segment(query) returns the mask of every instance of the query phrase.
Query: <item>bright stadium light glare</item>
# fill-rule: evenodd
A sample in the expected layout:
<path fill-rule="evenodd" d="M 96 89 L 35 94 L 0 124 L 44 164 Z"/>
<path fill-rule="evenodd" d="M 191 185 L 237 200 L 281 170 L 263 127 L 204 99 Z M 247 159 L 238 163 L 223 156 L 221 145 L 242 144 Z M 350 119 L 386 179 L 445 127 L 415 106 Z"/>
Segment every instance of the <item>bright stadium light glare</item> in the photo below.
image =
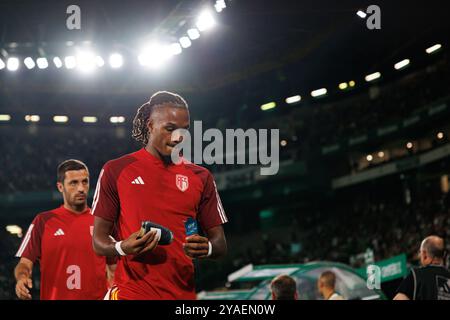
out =
<path fill-rule="evenodd" d="M 366 18 L 367 14 L 363 11 L 362 10 L 358 10 L 356 14 L 361 18 L 363 19 Z"/>
<path fill-rule="evenodd" d="M 381 73 L 380 72 L 376 72 L 365 76 L 365 80 L 368 82 L 374 81 L 375 80 L 381 77 Z"/>
<path fill-rule="evenodd" d="M 95 63 L 97 67 L 103 67 L 105 63 L 103 58 L 102 57 L 97 55 L 95 58 Z"/>
<path fill-rule="evenodd" d="M 97 65 L 97 60 L 96 55 L 89 51 L 81 51 L 77 54 L 76 58 L 77 62 L 77 67 L 80 71 L 85 72 L 92 72 L 95 68 Z"/>
<path fill-rule="evenodd" d="M 413 147 L 413 143 L 412 142 L 408 142 L 406 145 L 407 149 L 412 149 Z"/>
<path fill-rule="evenodd" d="M 157 69 L 161 67 L 172 57 L 171 50 L 170 46 L 157 44 L 153 44 L 148 47 L 142 51 L 142 53 L 137 57 L 141 65 L 148 67 L 152 69 Z"/>
<path fill-rule="evenodd" d="M 1 58 L 0 61 L 0 70 L 4 69 L 6 65 L 5 64 L 3 60 Z"/>
<path fill-rule="evenodd" d="M 370 154 L 366 156 L 366 160 L 370 162 L 373 160 L 373 156 Z"/>
<path fill-rule="evenodd" d="M 36 60 L 37 65 L 39 69 L 46 69 L 48 66 L 48 60 L 46 58 L 42 57 Z"/>
<path fill-rule="evenodd" d="M 36 65 L 34 61 L 31 57 L 28 57 L 24 59 L 24 63 L 27 68 L 29 69 L 33 69 L 35 66 Z"/>
<path fill-rule="evenodd" d="M 214 7 L 216 11 L 216 12 L 220 13 L 224 9 L 226 8 L 226 5 L 224 0 L 217 0 L 215 4 L 214 3 Z"/>
<path fill-rule="evenodd" d="M 442 132 L 438 132 L 437 134 L 437 138 L 440 140 L 444 138 L 444 133 Z"/>
<path fill-rule="evenodd" d="M 76 58 L 73 56 L 68 56 L 64 58 L 65 66 L 68 69 L 74 69 L 76 67 L 77 63 Z"/>
<path fill-rule="evenodd" d="M 409 59 L 405 59 L 395 64 L 394 67 L 397 70 L 399 70 L 404 68 L 410 64 L 410 60 Z"/>
<path fill-rule="evenodd" d="M 53 64 L 54 62 L 55 67 L 59 69 L 60 68 L 64 65 L 63 64 L 60 58 L 58 57 L 54 57 L 53 60 Z"/>
<path fill-rule="evenodd" d="M 68 122 L 68 119 L 70 119 L 66 116 L 57 115 L 53 117 L 53 121 L 57 123 L 64 123 Z"/>
<path fill-rule="evenodd" d="M 9 121 L 11 120 L 11 116 L 8 114 L 0 114 L 0 121 Z"/>
<path fill-rule="evenodd" d="M 344 90 L 348 88 L 348 84 L 345 82 L 341 82 L 343 83 L 340 83 L 338 87 L 340 88 L 338 89 Z"/>
<path fill-rule="evenodd" d="M 26 115 L 25 117 L 25 121 L 30 122 L 39 122 L 40 120 L 40 116 L 38 115 Z"/>
<path fill-rule="evenodd" d="M 213 16 L 209 10 L 205 10 L 201 12 L 201 13 L 198 17 L 196 24 L 196 26 L 200 32 L 201 30 L 202 32 L 212 28 L 215 24 L 216 23 Z"/>
<path fill-rule="evenodd" d="M 355 85 L 355 81 L 354 80 L 350 80 L 352 81 L 348 81 L 350 82 L 348 83 L 350 87 L 354 87 Z"/>
<path fill-rule="evenodd" d="M 311 92 L 311 96 L 316 98 L 322 96 L 326 95 L 327 91 L 327 89 L 325 88 L 322 88 L 315 90 Z"/>
<path fill-rule="evenodd" d="M 121 116 L 114 116 L 110 117 L 110 122 L 113 123 L 121 123 L 125 122 L 125 117 Z"/>
<path fill-rule="evenodd" d="M 121 67 L 123 64 L 123 59 L 122 55 L 117 53 L 114 53 L 110 55 L 109 59 L 109 63 L 111 67 L 112 68 L 116 69 Z"/>
<path fill-rule="evenodd" d="M 6 231 L 7 231 L 11 234 L 16 235 L 20 238 L 22 238 L 23 234 L 22 232 L 22 228 L 20 226 L 16 225 L 7 225 L 6 227 Z"/>
<path fill-rule="evenodd" d="M 287 141 L 283 139 L 283 140 L 280 141 L 280 145 L 283 147 L 285 147 L 287 145 Z"/>
<path fill-rule="evenodd" d="M 182 53 L 182 48 L 180 44 L 178 43 L 172 43 L 170 46 L 170 53 L 173 55 L 178 55 Z"/>
<path fill-rule="evenodd" d="M 264 111 L 272 109 L 276 107 L 276 103 L 274 102 L 270 102 L 265 104 L 264 104 L 260 106 L 261 110 Z"/>
<path fill-rule="evenodd" d="M 96 118 L 98 117 L 92 116 L 83 116 L 82 121 L 85 123 L 96 123 L 98 119 Z"/>
<path fill-rule="evenodd" d="M 14 57 L 9 57 L 7 61 L 7 69 L 10 71 L 14 71 L 18 70 L 20 63 L 18 58 Z"/>
<path fill-rule="evenodd" d="M 199 38 L 200 37 L 200 33 L 198 29 L 194 28 L 192 28 L 187 31 L 187 33 L 188 37 L 192 40 L 195 40 Z"/>
<path fill-rule="evenodd" d="M 378 153 L 378 157 L 381 158 L 383 158 L 385 154 L 383 151 L 379 151 Z"/>
<path fill-rule="evenodd" d="M 294 95 L 296 96 L 292 96 L 285 99 L 285 102 L 288 104 L 293 104 L 298 102 L 301 101 L 301 96 L 299 95 Z"/>
<path fill-rule="evenodd" d="M 191 44 L 192 44 L 190 39 L 188 38 L 190 37 L 184 36 L 179 39 L 179 41 L 180 43 L 183 48 L 187 48 L 191 46 Z"/>
<path fill-rule="evenodd" d="M 436 44 L 430 47 L 425 50 L 427 54 L 430 54 L 439 50 L 440 48 L 441 50 L 442 45 L 440 44 Z"/>

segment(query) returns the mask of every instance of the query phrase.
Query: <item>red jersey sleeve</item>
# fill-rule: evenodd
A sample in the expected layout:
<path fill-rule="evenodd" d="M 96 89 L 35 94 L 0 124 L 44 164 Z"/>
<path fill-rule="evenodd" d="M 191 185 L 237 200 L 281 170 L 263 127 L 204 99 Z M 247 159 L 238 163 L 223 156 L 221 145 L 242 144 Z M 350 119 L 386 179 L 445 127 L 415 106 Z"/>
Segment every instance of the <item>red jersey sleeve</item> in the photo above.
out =
<path fill-rule="evenodd" d="M 116 221 L 118 215 L 120 210 L 119 196 L 118 196 L 116 180 L 112 174 L 110 166 L 106 164 L 101 171 L 98 179 L 96 189 L 94 195 L 92 206 L 92 214 L 94 215 L 110 221 Z"/>
<path fill-rule="evenodd" d="M 41 258 L 41 244 L 42 236 L 45 226 L 45 220 L 43 219 L 41 213 L 34 218 L 34 219 L 30 225 L 24 238 L 16 254 L 16 257 L 24 257 L 30 260 L 34 263 Z"/>
<path fill-rule="evenodd" d="M 211 228 L 228 222 L 228 220 L 222 205 L 213 176 L 209 171 L 207 177 L 204 187 L 200 203 L 199 205 L 198 218 L 200 225 L 203 231 L 205 231 Z"/>

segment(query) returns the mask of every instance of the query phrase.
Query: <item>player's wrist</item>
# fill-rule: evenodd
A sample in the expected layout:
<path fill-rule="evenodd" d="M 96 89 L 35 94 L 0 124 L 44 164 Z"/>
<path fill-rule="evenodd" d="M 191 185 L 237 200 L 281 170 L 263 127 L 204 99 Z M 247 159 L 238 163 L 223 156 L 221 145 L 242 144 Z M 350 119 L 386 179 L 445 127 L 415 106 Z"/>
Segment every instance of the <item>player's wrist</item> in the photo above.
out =
<path fill-rule="evenodd" d="M 123 241 L 119 241 L 114 244 L 114 245 L 116 252 L 121 256 L 125 256 L 127 255 L 123 249 Z"/>

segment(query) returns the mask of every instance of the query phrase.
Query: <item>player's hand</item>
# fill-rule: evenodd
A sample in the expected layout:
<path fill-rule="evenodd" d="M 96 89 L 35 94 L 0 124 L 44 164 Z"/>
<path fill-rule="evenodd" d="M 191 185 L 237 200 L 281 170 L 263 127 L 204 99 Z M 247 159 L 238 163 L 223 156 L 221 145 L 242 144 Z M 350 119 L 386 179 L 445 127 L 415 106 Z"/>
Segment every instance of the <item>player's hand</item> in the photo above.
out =
<path fill-rule="evenodd" d="M 198 235 L 191 235 L 193 236 L 186 237 L 186 243 L 183 244 L 183 248 L 186 255 L 192 258 L 203 258 L 207 256 L 209 247 L 208 240 L 209 239 Z"/>
<path fill-rule="evenodd" d="M 150 251 L 154 249 L 158 243 L 159 239 L 156 235 L 157 234 L 156 230 L 151 230 L 153 231 L 148 232 L 143 236 L 139 239 L 137 239 L 138 235 L 139 235 L 139 231 L 136 232 L 130 235 L 127 239 L 122 241 L 121 247 L 125 254 L 129 255 L 130 254 L 135 255 Z"/>
<path fill-rule="evenodd" d="M 32 279 L 28 277 L 24 276 L 17 281 L 15 289 L 17 297 L 22 300 L 28 300 L 32 299 L 32 297 L 30 293 L 30 289 L 32 288 Z"/>

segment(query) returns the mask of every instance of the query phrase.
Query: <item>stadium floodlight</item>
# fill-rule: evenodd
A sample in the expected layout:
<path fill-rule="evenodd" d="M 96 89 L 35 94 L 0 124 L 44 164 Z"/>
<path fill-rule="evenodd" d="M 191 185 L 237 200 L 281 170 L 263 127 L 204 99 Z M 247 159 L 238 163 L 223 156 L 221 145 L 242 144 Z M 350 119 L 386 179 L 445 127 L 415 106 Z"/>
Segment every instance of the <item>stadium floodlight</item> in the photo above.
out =
<path fill-rule="evenodd" d="M 29 69 L 33 69 L 35 66 L 36 65 L 34 61 L 31 57 L 28 57 L 24 59 L 24 63 L 27 68 Z"/>
<path fill-rule="evenodd" d="M 260 106 L 261 110 L 264 111 L 272 109 L 276 107 L 276 103 L 274 102 L 270 102 L 265 104 L 264 104 Z"/>
<path fill-rule="evenodd" d="M 438 132 L 437 134 L 437 138 L 440 140 L 444 138 L 444 133 L 442 132 Z"/>
<path fill-rule="evenodd" d="M 46 69 L 48 66 L 48 60 L 46 58 L 42 57 L 36 60 L 37 65 L 39 69 Z"/>
<path fill-rule="evenodd" d="M 40 116 L 38 115 L 26 115 L 25 117 L 25 121 L 30 122 L 39 122 L 40 120 Z"/>
<path fill-rule="evenodd" d="M 93 116 L 83 116 L 82 121 L 85 123 L 96 123 L 97 121 L 97 117 Z"/>
<path fill-rule="evenodd" d="M 77 54 L 76 58 L 77 62 L 77 67 L 80 71 L 85 72 L 92 72 L 95 68 L 97 65 L 97 59 L 95 54 L 89 51 L 81 51 Z"/>
<path fill-rule="evenodd" d="M 58 57 L 54 57 L 53 60 L 53 64 L 54 62 L 55 67 L 59 69 L 60 68 L 64 65 L 63 64 L 60 58 Z"/>
<path fill-rule="evenodd" d="M 142 51 L 142 53 L 137 57 L 141 65 L 149 67 L 153 69 L 157 69 L 164 65 L 172 56 L 170 46 L 158 44 L 153 44 L 148 47 Z"/>
<path fill-rule="evenodd" d="M 430 47 L 425 50 L 427 54 L 430 54 L 439 50 L 440 48 L 441 50 L 442 45 L 440 44 L 436 44 Z"/>
<path fill-rule="evenodd" d="M 394 67 L 397 70 L 399 70 L 404 68 L 410 64 L 410 60 L 409 59 L 405 59 L 395 64 Z"/>
<path fill-rule="evenodd" d="M 125 117 L 121 116 L 114 116 L 110 117 L 110 122 L 113 123 L 121 123 L 125 122 Z"/>
<path fill-rule="evenodd" d="M 366 160 L 370 162 L 373 160 L 373 156 L 370 154 L 366 156 Z"/>
<path fill-rule="evenodd" d="M 122 55 L 117 53 L 114 53 L 110 55 L 109 59 L 109 63 L 111 67 L 112 68 L 116 69 L 121 67 L 123 64 L 123 59 Z"/>
<path fill-rule="evenodd" d="M 325 88 L 319 88 L 321 89 L 314 90 L 311 92 L 311 96 L 315 98 L 326 95 L 327 93 L 327 89 Z"/>
<path fill-rule="evenodd" d="M 170 53 L 173 55 L 178 55 L 182 53 L 182 48 L 180 44 L 178 43 L 172 43 L 170 46 Z"/>
<path fill-rule="evenodd" d="M 190 39 L 188 38 L 190 37 L 184 36 L 179 39 L 179 41 L 180 43 L 183 48 L 187 48 L 191 46 L 191 44 L 192 44 Z"/>
<path fill-rule="evenodd" d="M 214 6 L 216 11 L 216 12 L 220 13 L 224 9 L 226 8 L 226 5 L 224 0 L 217 0 Z"/>
<path fill-rule="evenodd" d="M 23 234 L 22 233 L 22 228 L 20 226 L 16 225 L 7 225 L 6 227 L 6 231 L 7 231 L 11 234 L 16 235 L 20 238 L 21 238 Z"/>
<path fill-rule="evenodd" d="M 363 19 L 366 18 L 367 14 L 363 11 L 362 10 L 358 10 L 356 14 L 361 18 Z"/>
<path fill-rule="evenodd" d="M 285 147 L 287 145 L 287 141 L 283 139 L 283 140 L 280 141 L 280 145 L 283 147 Z"/>
<path fill-rule="evenodd" d="M 381 73 L 380 72 L 376 72 L 365 76 L 365 80 L 368 82 L 374 81 L 375 80 L 381 77 Z"/>
<path fill-rule="evenodd" d="M 348 84 L 345 82 L 341 82 L 343 83 L 340 83 L 338 87 L 340 88 L 338 89 L 344 90 L 348 88 Z"/>
<path fill-rule="evenodd" d="M 199 38 L 200 37 L 200 33 L 198 29 L 194 28 L 192 28 L 187 31 L 187 33 L 188 37 L 192 40 L 195 40 Z"/>
<path fill-rule="evenodd" d="M 407 149 L 412 149 L 413 147 L 413 143 L 412 142 L 408 142 L 406 145 Z"/>
<path fill-rule="evenodd" d="M 285 99 L 285 102 L 288 104 L 293 104 L 298 102 L 301 101 L 301 96 L 299 95 L 294 95 L 296 96 L 292 96 Z"/>
<path fill-rule="evenodd" d="M 68 122 L 68 117 L 66 116 L 57 115 L 53 117 L 53 121 L 57 123 L 64 123 Z"/>
<path fill-rule="evenodd" d="M 355 81 L 354 80 L 350 80 L 352 81 L 348 81 L 350 82 L 348 83 L 350 87 L 354 87 L 355 85 Z"/>
<path fill-rule="evenodd" d="M 95 58 L 95 63 L 97 67 L 103 67 L 105 63 L 103 58 L 102 57 L 97 55 Z"/>
<path fill-rule="evenodd" d="M 3 60 L 1 58 L 0 61 L 0 70 L 4 69 L 6 65 L 5 64 Z"/>
<path fill-rule="evenodd" d="M 65 56 L 64 63 L 65 61 L 65 66 L 67 69 L 71 69 L 75 68 L 77 64 L 76 59 L 74 56 L 67 56 L 66 58 Z"/>
<path fill-rule="evenodd" d="M 19 67 L 20 63 L 18 58 L 14 57 L 9 57 L 7 61 L 7 69 L 10 71 L 16 71 Z"/>
<path fill-rule="evenodd" d="M 196 24 L 196 26 L 198 29 L 198 30 L 202 32 L 212 28 L 215 24 L 216 23 L 213 16 L 209 10 L 203 10 L 198 17 Z"/>
<path fill-rule="evenodd" d="M 8 114 L 0 114 L 0 121 L 9 121 L 11 120 L 11 116 Z"/>
<path fill-rule="evenodd" d="M 383 151 L 379 151 L 378 153 L 378 157 L 381 158 L 385 157 L 383 156 L 385 155 Z"/>

